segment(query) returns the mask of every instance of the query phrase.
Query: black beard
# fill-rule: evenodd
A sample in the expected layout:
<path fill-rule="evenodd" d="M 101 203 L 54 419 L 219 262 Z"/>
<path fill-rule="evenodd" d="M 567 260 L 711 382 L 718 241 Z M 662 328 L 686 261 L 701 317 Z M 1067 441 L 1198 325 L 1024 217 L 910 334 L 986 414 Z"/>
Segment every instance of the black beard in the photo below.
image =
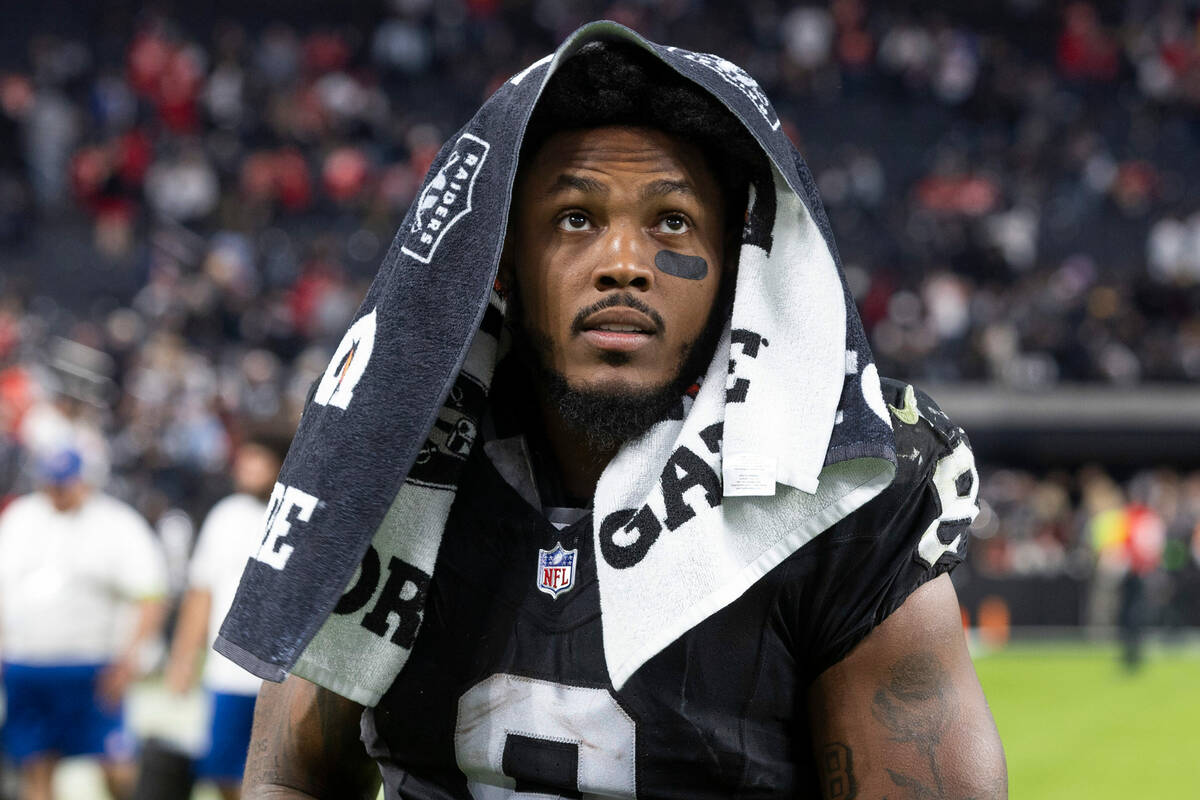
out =
<path fill-rule="evenodd" d="M 716 303 L 701 335 L 681 352 L 673 377 L 662 385 L 641 390 L 615 389 L 572 385 L 565 376 L 551 367 L 553 346 L 547 337 L 524 329 L 523 324 L 514 326 L 514 348 L 519 361 L 535 376 L 543 401 L 556 411 L 568 429 L 582 437 L 591 451 L 610 454 L 626 442 L 641 436 L 657 423 L 668 418 L 684 394 L 706 371 L 729 311 L 730 298 L 722 298 Z M 515 319 L 521 319 L 520 302 L 515 290 L 510 300 Z M 615 366 L 629 360 L 626 353 L 612 353 L 609 363 Z M 628 303 L 608 301 L 605 305 L 624 305 Z"/>
<path fill-rule="evenodd" d="M 584 439 L 590 450 L 603 453 L 615 451 L 623 444 L 642 435 L 658 422 L 666 419 L 696 376 L 683 369 L 688 360 L 685 353 L 675 377 L 664 385 L 638 391 L 572 386 L 565 376 L 539 363 L 538 375 L 545 402 L 555 409 L 566 426 Z"/>

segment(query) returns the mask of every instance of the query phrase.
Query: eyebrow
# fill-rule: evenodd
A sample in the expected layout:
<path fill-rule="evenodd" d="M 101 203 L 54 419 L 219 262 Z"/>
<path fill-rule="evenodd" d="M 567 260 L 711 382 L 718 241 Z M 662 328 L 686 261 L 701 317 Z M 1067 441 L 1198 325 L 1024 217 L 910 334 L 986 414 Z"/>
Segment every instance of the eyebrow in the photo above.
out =
<path fill-rule="evenodd" d="M 599 181 L 589 177 L 566 173 L 561 173 L 544 193 L 547 198 L 568 191 L 576 191 L 587 194 L 609 195 L 609 188 Z M 643 186 L 638 197 L 643 200 L 666 196 L 675 193 L 698 197 L 696 190 L 690 183 L 685 180 L 660 179 Z"/>
<path fill-rule="evenodd" d="M 640 193 L 640 199 L 644 200 L 661 197 L 675 193 L 683 194 L 698 199 L 697 191 L 689 182 L 682 180 L 661 179 L 644 186 Z"/>
<path fill-rule="evenodd" d="M 606 196 L 609 192 L 608 187 L 595 179 L 567 173 L 559 174 L 544 195 L 550 197 L 568 191 L 577 191 L 587 194 L 601 194 Z"/>

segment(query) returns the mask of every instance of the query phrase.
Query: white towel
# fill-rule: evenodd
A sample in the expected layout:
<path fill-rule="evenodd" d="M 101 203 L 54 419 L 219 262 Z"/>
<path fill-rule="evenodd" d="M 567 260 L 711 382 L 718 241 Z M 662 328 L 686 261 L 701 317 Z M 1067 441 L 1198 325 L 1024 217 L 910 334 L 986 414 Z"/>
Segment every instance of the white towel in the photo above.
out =
<path fill-rule="evenodd" d="M 836 264 L 808 210 L 779 174 L 775 174 L 776 212 L 770 253 L 754 243 L 742 245 L 733 314 L 699 391 L 682 421 L 666 420 L 623 448 L 602 473 L 596 492 L 594 528 L 606 659 L 613 684 L 618 689 L 639 666 L 696 624 L 738 598 L 755 581 L 813 537 L 873 497 L 891 482 L 895 466 L 884 458 L 861 458 L 823 468 L 846 376 L 846 306 Z M 875 393 L 868 407 L 883 407 L 877 379 L 866 391 Z"/>

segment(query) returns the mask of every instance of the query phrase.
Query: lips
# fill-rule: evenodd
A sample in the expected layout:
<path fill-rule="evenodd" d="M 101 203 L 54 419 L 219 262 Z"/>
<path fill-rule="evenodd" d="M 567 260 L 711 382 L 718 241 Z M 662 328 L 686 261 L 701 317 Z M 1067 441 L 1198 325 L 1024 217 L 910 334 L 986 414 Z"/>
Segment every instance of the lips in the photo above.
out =
<path fill-rule="evenodd" d="M 658 325 L 647 315 L 634 309 L 626 307 L 615 307 L 601 310 L 590 315 L 584 319 L 580 327 L 585 332 L 601 332 L 631 334 L 653 335 L 658 332 Z"/>
<path fill-rule="evenodd" d="M 628 307 L 611 307 L 588 315 L 579 326 L 582 338 L 593 347 L 602 351 L 628 353 L 639 349 L 651 341 L 659 330 L 659 326 L 646 314 Z"/>

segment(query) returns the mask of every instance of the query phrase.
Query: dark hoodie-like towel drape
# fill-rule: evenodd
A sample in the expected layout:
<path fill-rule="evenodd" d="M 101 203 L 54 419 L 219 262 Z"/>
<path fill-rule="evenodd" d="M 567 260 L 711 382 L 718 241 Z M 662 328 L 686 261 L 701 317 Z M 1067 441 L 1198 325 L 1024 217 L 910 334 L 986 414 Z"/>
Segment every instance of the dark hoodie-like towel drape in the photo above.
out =
<path fill-rule="evenodd" d="M 495 365 L 504 344 L 505 302 L 494 288 L 524 131 L 540 93 L 557 67 L 593 40 L 619 40 L 644 49 L 718 100 L 745 126 L 771 165 L 772 185 L 751 188 L 731 314 L 697 394 L 681 398 L 680 411 L 624 446 L 602 474 L 592 503 L 605 658 L 614 687 L 619 688 L 645 661 L 702 620 L 737 599 L 755 581 L 808 541 L 882 491 L 894 476 L 894 437 L 860 320 L 845 286 L 830 228 L 806 165 L 782 131 L 779 117 L 757 83 L 739 67 L 717 56 L 657 45 L 612 22 L 597 22 L 577 30 L 558 50 L 507 81 L 439 152 L 356 317 L 314 390 L 271 498 L 261 549 L 247 564 L 236 598 L 217 639 L 216 650 L 263 678 L 278 681 L 291 671 L 365 705 L 374 705 L 399 673 L 420 630 L 425 598 L 462 465 L 476 441 Z"/>

